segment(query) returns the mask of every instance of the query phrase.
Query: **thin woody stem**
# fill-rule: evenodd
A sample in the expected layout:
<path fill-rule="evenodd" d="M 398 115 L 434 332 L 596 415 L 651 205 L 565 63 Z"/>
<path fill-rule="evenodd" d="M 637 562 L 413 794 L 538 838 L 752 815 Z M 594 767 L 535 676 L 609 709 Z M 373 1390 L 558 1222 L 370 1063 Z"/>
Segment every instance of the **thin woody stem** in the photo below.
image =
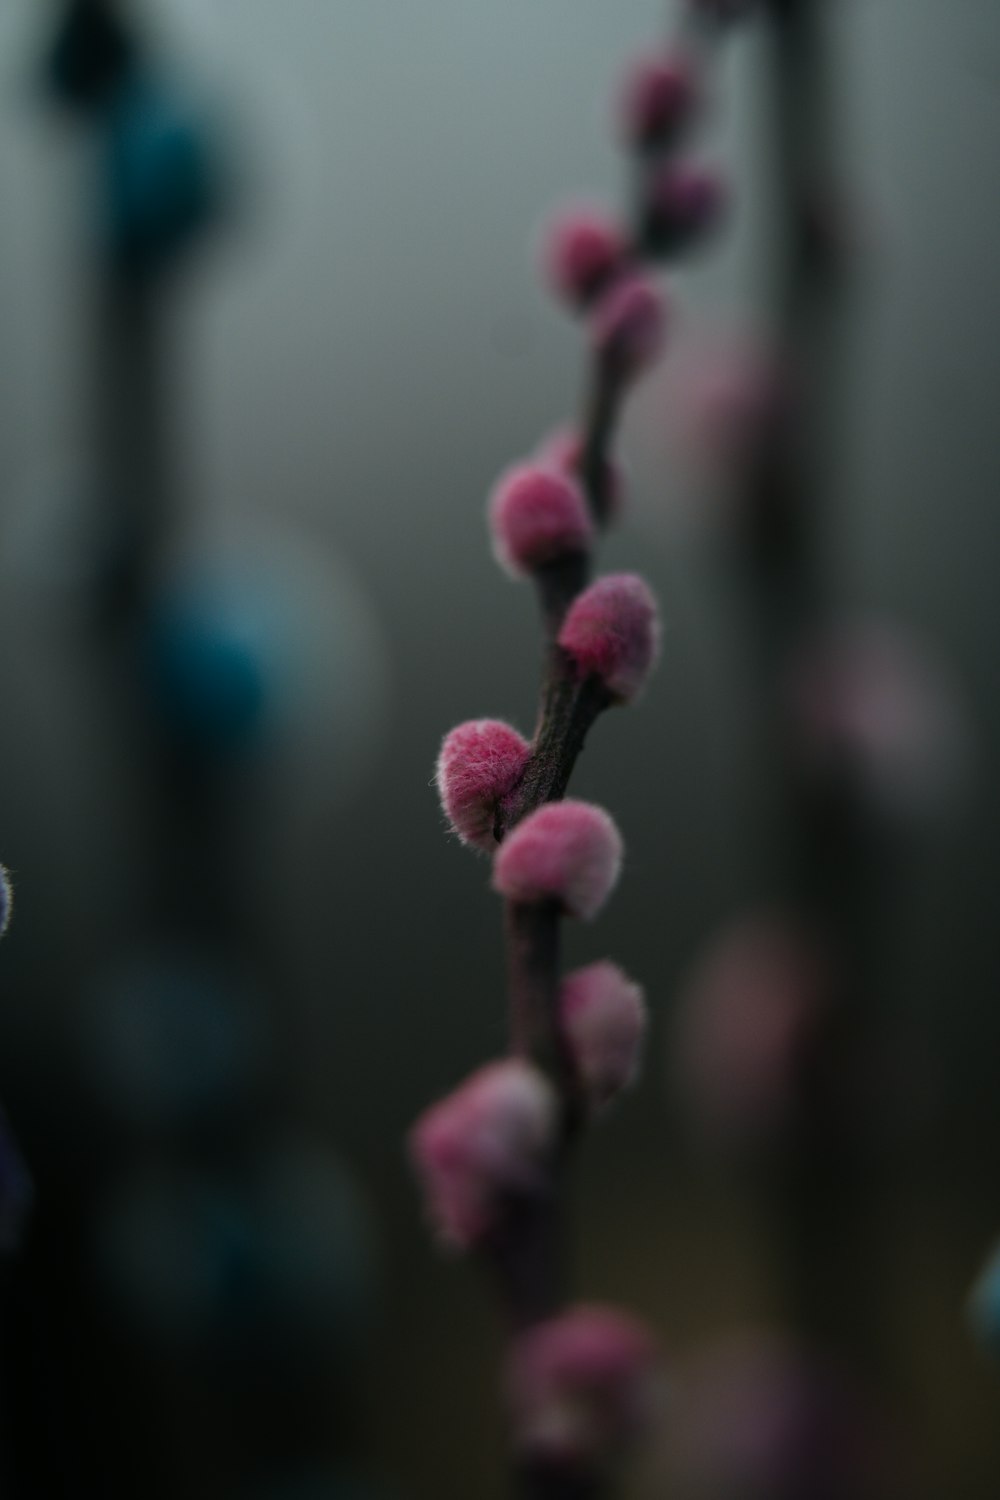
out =
<path fill-rule="evenodd" d="M 504 913 L 512 1048 L 540 1068 L 554 1085 L 561 1107 L 559 1142 L 539 1191 L 510 1201 L 508 1213 L 483 1250 L 515 1333 L 557 1313 L 566 1302 L 568 1275 L 563 1192 L 569 1156 L 583 1118 L 583 1098 L 574 1063 L 559 1023 L 559 1006 L 562 909 L 556 901 L 529 904 L 507 901 Z M 572 603 L 590 581 L 591 555 L 582 551 L 536 571 L 535 579 L 546 640 L 538 722 L 528 763 L 519 782 L 497 810 L 494 832 L 498 844 L 519 821 L 548 801 L 562 799 L 592 724 L 614 699 L 598 677 L 581 678 L 573 662 L 558 644 L 559 630 Z M 588 372 L 581 421 L 579 477 L 596 526 L 605 526 L 610 512 L 610 453 L 632 373 L 613 359 L 595 353 Z M 533 1462 L 518 1464 L 513 1477 L 522 1500 L 600 1500 L 608 1482 L 603 1474 Z M 632 257 L 637 263 L 654 258 L 642 230 L 644 189 L 656 156 L 643 153 L 636 179 Z M 713 47 L 719 31 L 689 10 L 682 21 L 682 41 L 692 53 L 703 56 Z"/>

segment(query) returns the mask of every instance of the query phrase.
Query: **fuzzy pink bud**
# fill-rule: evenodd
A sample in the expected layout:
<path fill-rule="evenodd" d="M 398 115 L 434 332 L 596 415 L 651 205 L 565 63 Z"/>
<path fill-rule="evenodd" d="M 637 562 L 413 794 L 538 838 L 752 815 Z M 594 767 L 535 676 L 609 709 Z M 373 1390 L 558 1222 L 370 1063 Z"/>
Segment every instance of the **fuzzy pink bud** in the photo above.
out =
<path fill-rule="evenodd" d="M 581 1304 L 521 1334 L 514 1342 L 507 1367 L 507 1388 L 516 1448 L 532 1461 L 573 1471 L 599 1469 L 646 1430 L 654 1417 L 658 1392 L 656 1343 L 645 1325 L 617 1308 Z"/>
<path fill-rule="evenodd" d="M 618 224 L 602 210 L 579 204 L 561 211 L 547 224 L 542 240 L 542 263 L 546 279 L 555 294 L 574 309 L 583 308 L 605 289 L 625 264 L 628 253 L 625 238 Z"/>
<path fill-rule="evenodd" d="M 550 465 L 526 464 L 510 470 L 499 480 L 490 497 L 488 515 L 494 551 L 500 565 L 514 577 L 524 576 L 539 567 L 563 557 L 588 550 L 593 538 L 593 528 L 586 502 L 578 484 L 565 473 L 558 472 Z"/>
<path fill-rule="evenodd" d="M 622 133 L 627 144 L 640 149 L 663 145 L 674 140 L 689 123 L 698 104 L 698 86 L 693 66 L 687 58 L 648 52 L 634 61 L 624 78 L 619 108 Z"/>
<path fill-rule="evenodd" d="M 514 787 L 522 774 L 530 753 L 528 742 L 513 728 L 502 721 L 485 719 L 466 722 L 451 730 L 444 740 L 437 761 L 435 779 L 443 809 L 454 830 L 464 843 L 489 851 L 495 849 L 494 825 L 498 804 Z"/>
<path fill-rule="evenodd" d="M 565 977 L 560 987 L 559 1008 L 561 1025 L 582 1084 L 593 1107 L 600 1108 L 634 1080 L 638 1070 L 639 1058 L 647 1021 L 643 990 L 625 975 L 619 967 L 608 961 L 599 961 L 577 970 Z"/>
<path fill-rule="evenodd" d="M 521 1058 L 508 1058 L 480 1068 L 454 1092 L 425 1111 L 412 1128 L 409 1140 L 411 1157 L 423 1186 L 430 1216 L 443 1242 L 459 1249 L 469 1249 L 482 1242 L 501 1221 L 506 1203 L 514 1197 L 536 1193 L 543 1188 L 547 1161 L 555 1143 L 559 1110 L 554 1092 L 542 1073 Z"/>
<path fill-rule="evenodd" d="M 13 898 L 12 888 L 6 869 L 0 864 L 0 938 L 5 932 L 9 922 Z"/>
<path fill-rule="evenodd" d="M 699 242 L 720 220 L 725 203 L 725 194 L 721 179 L 712 169 L 693 164 L 670 162 L 653 174 L 646 188 L 644 208 L 644 236 L 649 249 L 660 254 L 674 254 Z"/>
<path fill-rule="evenodd" d="M 573 428 L 563 428 L 550 435 L 543 443 L 539 451 L 539 459 L 582 483 L 582 464 L 584 444 L 581 434 Z M 615 518 L 621 514 L 625 504 L 625 477 L 620 463 L 612 458 L 605 458 L 602 465 L 598 499 L 605 515 L 609 518 Z"/>
<path fill-rule="evenodd" d="M 558 901 L 569 915 L 585 919 L 594 917 L 608 897 L 620 873 L 623 851 L 622 839 L 614 822 L 602 808 L 580 801 L 568 800 L 544 804 L 526 817 L 508 834 L 494 859 L 493 884 L 498 893 L 515 902 L 530 903 Z"/>
<path fill-rule="evenodd" d="M 664 344 L 666 315 L 664 296 L 645 275 L 634 273 L 620 278 L 594 305 L 590 326 L 592 343 L 598 358 L 620 378 L 636 377 L 658 358 Z"/>
<path fill-rule="evenodd" d="M 655 599 L 644 581 L 635 574 L 610 574 L 598 579 L 577 597 L 567 612 L 557 642 L 575 663 L 581 675 L 594 675 L 600 679 L 616 701 L 625 703 L 633 699 L 643 686 L 656 660 L 659 643 L 659 617 Z"/>

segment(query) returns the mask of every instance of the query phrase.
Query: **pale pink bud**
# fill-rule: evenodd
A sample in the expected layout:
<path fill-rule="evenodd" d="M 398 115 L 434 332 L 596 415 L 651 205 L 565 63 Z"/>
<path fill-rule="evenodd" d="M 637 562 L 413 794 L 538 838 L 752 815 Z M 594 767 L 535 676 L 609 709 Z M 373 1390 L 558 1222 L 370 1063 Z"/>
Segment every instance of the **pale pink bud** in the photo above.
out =
<path fill-rule="evenodd" d="M 644 581 L 635 574 L 610 574 L 599 578 L 575 599 L 566 615 L 557 642 L 573 661 L 581 675 L 598 677 L 615 700 L 623 703 L 632 700 L 643 686 L 656 660 L 659 646 L 659 618 L 655 599 Z"/>
<path fill-rule="evenodd" d="M 425 1192 L 429 1215 L 443 1242 L 459 1249 L 469 1249 L 482 1242 L 501 1222 L 509 1200 L 543 1190 L 548 1159 L 555 1145 L 558 1123 L 558 1104 L 553 1090 L 542 1073 L 521 1058 L 508 1058 L 480 1068 L 454 1092 L 428 1109 L 412 1127 L 409 1138 L 411 1157 Z"/>
<path fill-rule="evenodd" d="M 5 932 L 9 922 L 13 898 L 13 893 L 8 874 L 4 866 L 0 864 L 0 937 Z"/>
<path fill-rule="evenodd" d="M 451 730 L 444 740 L 437 761 L 435 777 L 442 807 L 454 830 L 464 843 L 489 851 L 495 848 L 494 826 L 498 804 L 513 788 L 521 777 L 530 753 L 530 745 L 515 729 L 501 721 L 485 719 L 466 722 Z"/>
<path fill-rule="evenodd" d="M 584 444 L 581 434 L 573 428 L 563 428 L 550 435 L 543 443 L 539 451 L 539 460 L 582 482 L 581 466 Z M 622 513 L 625 503 L 625 477 L 620 463 L 613 458 L 605 458 L 602 467 L 599 500 L 607 518 L 615 518 Z"/>
<path fill-rule="evenodd" d="M 698 104 L 698 84 L 692 63 L 686 58 L 649 52 L 635 59 L 624 78 L 619 107 L 622 134 L 629 145 L 640 149 L 663 145 L 674 140 L 689 123 Z"/>
<path fill-rule="evenodd" d="M 514 577 L 521 577 L 544 565 L 566 556 L 587 551 L 593 539 L 593 527 L 585 499 L 578 483 L 565 473 L 557 472 L 552 465 L 525 464 L 509 470 L 497 483 L 489 499 L 488 516 L 495 555 L 500 565 Z"/>
<path fill-rule="evenodd" d="M 524 818 L 506 837 L 493 861 L 493 889 L 508 899 L 521 903 L 557 901 L 569 915 L 589 920 L 600 910 L 616 883 L 620 871 L 623 852 L 622 839 L 612 819 L 602 808 L 579 801 L 548 802 Z"/>
<path fill-rule="evenodd" d="M 721 180 L 711 169 L 692 164 L 669 162 L 652 174 L 646 186 L 643 219 L 644 239 L 651 252 L 672 255 L 700 241 L 719 222 L 726 198 Z"/>
<path fill-rule="evenodd" d="M 664 343 L 666 314 L 664 297 L 650 279 L 638 272 L 621 277 L 596 302 L 591 316 L 590 329 L 593 346 L 598 357 L 618 378 L 635 377 L 658 359 Z"/>
<path fill-rule="evenodd" d="M 599 961 L 572 972 L 563 979 L 560 987 L 559 1012 L 562 1031 L 568 1043 L 578 1075 L 593 1108 L 600 1108 L 634 1080 L 638 1070 L 640 1052 L 647 1020 L 643 991 L 612 962 Z"/>
<path fill-rule="evenodd" d="M 773 1135 L 789 1123 L 801 1083 L 802 1068 L 815 1047 L 828 1001 L 831 978 L 819 954 L 801 933 L 780 918 L 764 914 L 746 918 L 714 941 L 683 989 L 678 1009 L 675 1054 L 681 1093 L 694 1124 L 711 1139 L 725 1143 L 752 1144 Z"/>
<path fill-rule="evenodd" d="M 562 210 L 554 216 L 544 230 L 542 245 L 542 263 L 546 278 L 554 293 L 576 310 L 584 307 L 605 289 L 626 263 L 628 252 L 625 238 L 618 224 L 602 210 L 585 205 L 577 205 Z"/>
<path fill-rule="evenodd" d="M 651 1333 L 639 1320 L 613 1307 L 581 1304 L 521 1334 L 513 1344 L 507 1367 L 507 1388 L 515 1445 L 523 1457 L 546 1466 L 576 1470 L 600 1469 L 652 1425 L 659 1392 L 656 1343 Z"/>

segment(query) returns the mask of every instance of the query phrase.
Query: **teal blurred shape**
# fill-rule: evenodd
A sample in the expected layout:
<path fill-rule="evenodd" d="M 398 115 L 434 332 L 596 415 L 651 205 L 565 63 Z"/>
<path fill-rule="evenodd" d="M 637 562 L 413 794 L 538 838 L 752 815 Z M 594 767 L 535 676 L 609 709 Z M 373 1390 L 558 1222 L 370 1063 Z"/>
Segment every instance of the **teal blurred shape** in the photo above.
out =
<path fill-rule="evenodd" d="M 142 1128 L 171 1129 L 204 1124 L 235 1110 L 247 1100 L 263 1071 L 268 1042 L 263 997 L 223 952 L 177 942 L 165 942 L 138 949 L 98 976 L 86 994 L 86 1055 L 93 1087 L 108 1111 Z"/>
<path fill-rule="evenodd" d="M 223 175 L 210 126 L 178 87 L 141 69 L 127 74 L 109 104 L 104 130 L 105 227 L 108 247 L 115 263 L 125 271 L 142 274 L 164 269 L 195 244 L 220 215 L 223 199 Z"/>
<path fill-rule="evenodd" d="M 268 677 L 274 666 L 267 614 L 252 590 L 218 580 L 196 577 L 176 585 L 154 601 L 147 623 L 145 660 L 155 705 L 164 723 L 179 739 L 203 751 L 224 753 L 250 746 L 265 725 L 271 704 Z"/>
<path fill-rule="evenodd" d="M 368 1329 L 374 1306 L 373 1236 L 365 1204 L 351 1173 L 335 1153 L 309 1140 L 280 1133 L 245 1145 L 223 1165 L 167 1163 L 137 1171 L 122 1181 L 96 1224 L 95 1267 L 106 1297 L 133 1334 L 169 1351 L 222 1361 L 244 1384 L 264 1384 L 302 1367 L 342 1368 L 356 1358 Z"/>
<path fill-rule="evenodd" d="M 998 1243 L 980 1273 L 970 1293 L 968 1305 L 968 1320 L 975 1339 L 982 1349 L 995 1360 L 1000 1362 L 1000 1243 Z"/>

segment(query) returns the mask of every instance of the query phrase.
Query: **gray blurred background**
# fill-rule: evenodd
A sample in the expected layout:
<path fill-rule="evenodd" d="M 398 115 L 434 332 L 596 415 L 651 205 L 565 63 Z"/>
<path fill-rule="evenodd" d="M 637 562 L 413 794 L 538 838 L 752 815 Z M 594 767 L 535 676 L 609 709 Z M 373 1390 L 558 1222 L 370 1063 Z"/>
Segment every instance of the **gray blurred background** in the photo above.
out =
<path fill-rule="evenodd" d="M 172 291 L 170 415 L 185 535 L 282 563 L 286 588 L 317 596 L 306 692 L 315 711 L 276 725 L 259 762 L 238 772 L 245 795 L 235 822 L 248 931 L 267 956 L 270 1032 L 284 1117 L 346 1162 L 370 1215 L 376 1292 L 363 1355 L 352 1369 L 351 1463 L 411 1496 L 491 1498 L 502 1493 L 496 1318 L 473 1270 L 441 1260 L 429 1244 L 404 1159 L 402 1133 L 422 1107 L 504 1044 L 502 945 L 487 869 L 445 834 L 430 781 L 440 736 L 459 719 L 492 714 L 531 730 L 539 645 L 532 597 L 499 575 L 486 544 L 483 503 L 496 474 L 575 410 L 582 384 L 580 334 L 540 289 L 532 244 L 547 210 L 578 193 L 622 202 L 626 173 L 607 118 L 621 64 L 663 28 L 661 0 L 148 0 L 162 47 L 223 112 L 240 184 L 235 221 Z M 842 600 L 851 607 L 904 617 L 953 661 L 974 745 L 964 792 L 910 841 L 887 940 L 884 1015 L 903 1020 L 919 1057 L 916 1120 L 884 1162 L 879 1269 L 890 1387 L 916 1458 L 913 1494 L 987 1500 L 1000 1480 L 1000 1387 L 963 1325 L 964 1294 L 1000 1222 L 999 1013 L 996 564 L 998 532 L 1000 9 L 989 0 L 828 0 L 837 17 L 843 174 L 859 214 L 851 378 L 835 506 Z M 16 877 L 17 915 L 0 957 L 0 1090 L 35 1176 L 37 1200 L 73 1179 L 76 1287 L 47 1343 L 63 1408 L 93 1381 L 107 1397 L 107 1444 L 123 1384 L 150 1463 L 147 1494 L 228 1495 L 240 1428 L 217 1437 L 210 1378 L 185 1408 L 154 1359 L 106 1352 L 102 1306 L 84 1274 L 103 1163 L 119 1151 L 114 1123 L 101 1123 L 83 1036 L 88 978 L 131 941 L 129 888 L 149 854 L 133 812 L 142 773 L 121 743 L 79 621 L 73 510 L 92 482 L 88 400 L 92 378 L 87 135 L 49 110 L 35 76 L 51 15 L 37 0 L 5 0 L 0 17 L 0 704 L 0 854 Z M 657 373 L 630 406 L 624 444 L 635 500 L 603 561 L 645 572 L 661 597 L 667 630 L 659 676 L 641 704 L 597 725 L 573 789 L 609 807 L 627 837 L 626 879 L 597 927 L 569 934 L 571 962 L 612 955 L 646 983 L 655 1019 L 641 1088 L 587 1144 L 575 1181 L 579 1283 L 591 1297 L 624 1300 L 652 1319 L 672 1354 L 733 1325 L 768 1318 L 780 1301 L 753 1206 L 739 1180 L 702 1171 L 678 1132 L 666 1054 L 677 983 L 716 923 L 758 895 L 763 875 L 748 833 L 767 770 L 755 757 L 737 603 L 712 533 L 691 525 L 665 439 L 667 395 Z M 716 248 L 673 279 L 678 329 L 756 311 L 768 252 L 767 194 L 758 190 L 760 37 L 752 29 L 727 51 L 709 135 L 735 186 L 732 225 Z"/>

